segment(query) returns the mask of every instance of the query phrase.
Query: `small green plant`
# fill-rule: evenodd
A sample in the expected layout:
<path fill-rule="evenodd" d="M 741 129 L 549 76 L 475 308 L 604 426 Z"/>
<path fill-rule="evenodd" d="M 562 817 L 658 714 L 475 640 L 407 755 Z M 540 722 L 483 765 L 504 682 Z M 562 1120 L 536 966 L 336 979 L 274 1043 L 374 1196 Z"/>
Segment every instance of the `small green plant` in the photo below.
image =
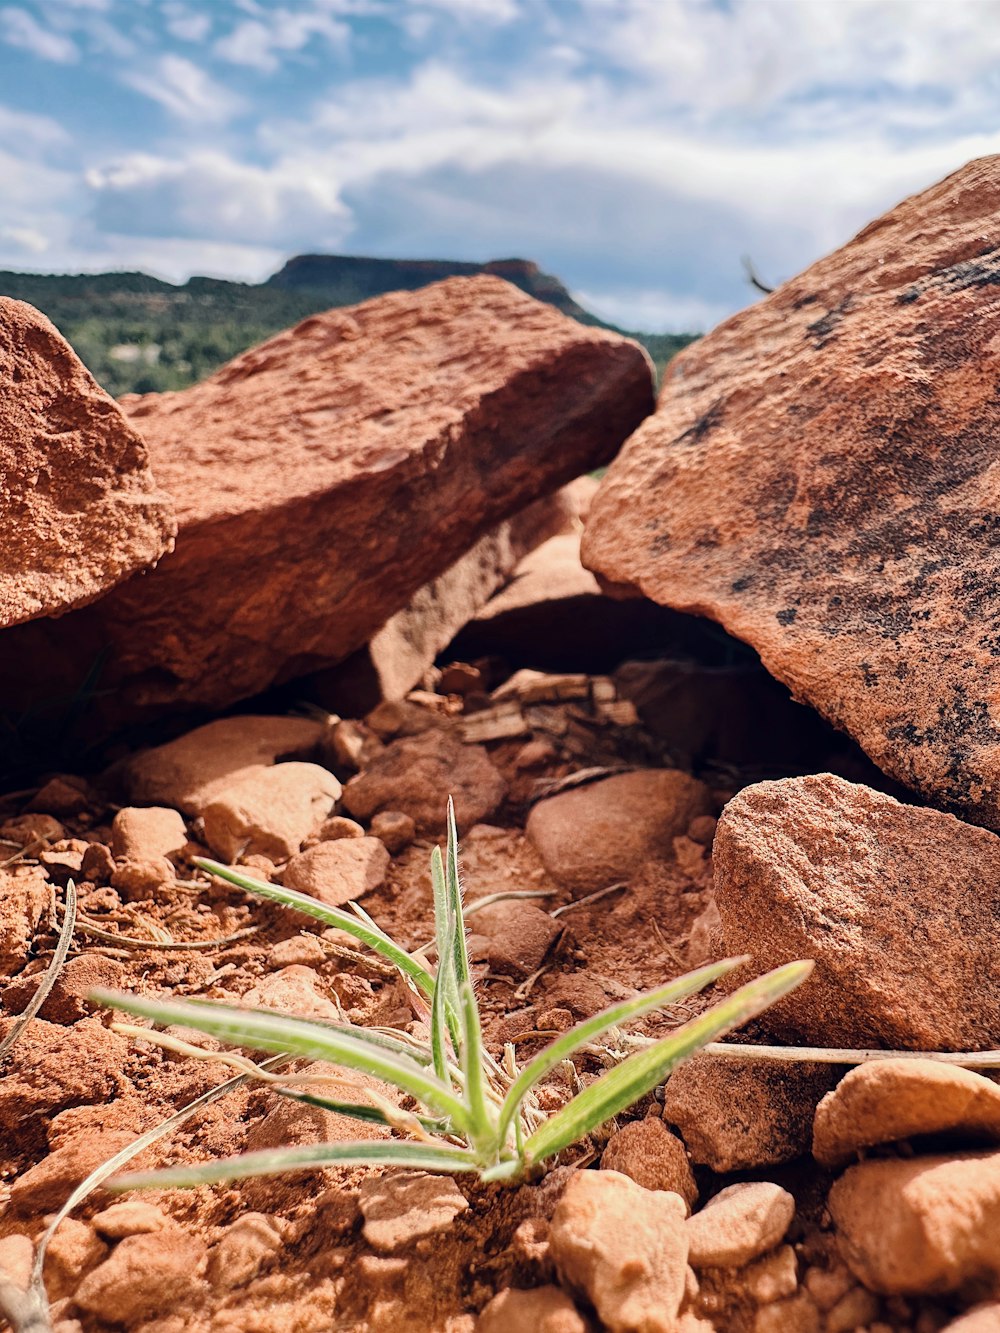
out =
<path fill-rule="evenodd" d="M 436 1172 L 473 1172 L 485 1181 L 515 1179 L 583 1139 L 656 1087 L 681 1060 L 755 1016 L 806 979 L 813 966 L 809 961 L 789 963 L 745 985 L 681 1027 L 601 1074 L 550 1116 L 541 1112 L 535 1092 L 544 1078 L 612 1029 L 689 997 L 748 960 L 740 957 L 704 966 L 657 989 L 608 1008 L 558 1038 L 521 1069 L 508 1045 L 500 1062 L 485 1051 L 467 951 L 454 812 L 449 801 L 446 853 L 435 847 L 431 862 L 438 960 L 433 974 L 420 953 L 410 953 L 387 936 L 356 903 L 347 913 L 292 890 L 255 881 L 213 861 L 198 861 L 200 867 L 255 895 L 275 901 L 351 934 L 394 966 L 406 982 L 427 1036 L 309 1019 L 208 1001 L 170 1002 L 100 991 L 92 996 L 98 1002 L 159 1023 L 195 1029 L 237 1047 L 272 1054 L 263 1069 L 236 1055 L 230 1062 L 267 1080 L 279 1094 L 391 1129 L 396 1138 L 297 1146 L 249 1154 L 209 1164 L 118 1176 L 112 1188 L 187 1186 L 339 1164 L 389 1163 Z M 363 1101 L 336 1100 L 305 1088 L 323 1079 L 313 1073 L 281 1075 L 278 1068 L 302 1059 L 327 1064 L 381 1081 L 413 1100 L 417 1110 L 406 1110 L 362 1085 Z M 137 1034 L 177 1047 L 177 1040 L 140 1029 Z M 350 1082 L 332 1074 L 324 1081 Z"/>

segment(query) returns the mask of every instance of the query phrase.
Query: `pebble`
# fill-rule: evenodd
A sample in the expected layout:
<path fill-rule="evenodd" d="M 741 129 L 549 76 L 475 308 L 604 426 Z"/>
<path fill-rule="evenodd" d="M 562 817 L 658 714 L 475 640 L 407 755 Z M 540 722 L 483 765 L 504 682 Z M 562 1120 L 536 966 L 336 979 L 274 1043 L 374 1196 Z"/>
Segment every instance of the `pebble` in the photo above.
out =
<path fill-rule="evenodd" d="M 778 1185 L 770 1182 L 742 1182 L 724 1188 L 686 1222 L 689 1247 L 689 1261 L 695 1269 L 710 1267 L 742 1267 L 781 1243 L 795 1214 L 794 1198 Z"/>
<path fill-rule="evenodd" d="M 569 1296 L 557 1287 L 549 1285 L 527 1290 L 506 1289 L 498 1293 L 482 1311 L 475 1326 L 475 1333 L 572 1333 L 593 1333 L 593 1325 L 579 1311 Z"/>
<path fill-rule="evenodd" d="M 825 1166 L 836 1167 L 848 1163 L 865 1148 L 934 1133 L 948 1132 L 949 1137 L 980 1143 L 1000 1143 L 1000 1087 L 976 1072 L 936 1061 L 919 1059 L 886 1059 L 863 1064 L 850 1071 L 817 1106 L 813 1134 L 813 1156 Z"/>
<path fill-rule="evenodd" d="M 362 1231 L 365 1239 L 372 1248 L 383 1254 L 390 1254 L 405 1248 L 423 1238 L 450 1228 L 456 1217 L 468 1208 L 468 1203 L 452 1178 L 424 1173 L 400 1173 L 368 1180 L 362 1184 L 359 1203 L 364 1220 Z"/>
<path fill-rule="evenodd" d="M 530 902 L 509 900 L 492 904 L 475 913 L 472 919 L 476 932 L 486 937 L 488 942 L 486 955 L 491 972 L 525 978 L 538 970 L 555 941 L 562 934 L 562 926 L 548 914 Z"/>
<path fill-rule="evenodd" d="M 249 770 L 236 780 L 217 790 L 203 812 L 206 842 L 215 854 L 230 862 L 249 852 L 263 855 L 275 861 L 284 861 L 297 854 L 305 841 L 316 833 L 330 813 L 333 804 L 341 796 L 341 784 L 325 769 L 310 763 L 289 762 Z"/>
<path fill-rule="evenodd" d="M 396 856 L 416 838 L 416 826 L 412 816 L 397 810 L 382 810 L 375 814 L 370 823 L 371 835 L 381 840 L 391 855 Z"/>
<path fill-rule="evenodd" d="M 205 1285 L 203 1275 L 207 1266 L 206 1246 L 198 1237 L 180 1231 L 129 1236 L 121 1241 L 106 1260 L 86 1276 L 73 1296 L 77 1306 L 107 1323 L 132 1327 L 159 1312 L 174 1311 L 180 1305 L 204 1298 Z"/>
<path fill-rule="evenodd" d="M 587 1298 L 610 1333 L 675 1333 L 677 1317 L 685 1294 L 687 1266 L 686 1205 L 681 1197 L 670 1192 L 646 1190 L 618 1172 L 581 1170 L 571 1176 L 551 1218 L 550 1249 L 562 1284 Z"/>
<path fill-rule="evenodd" d="M 983 1151 L 900 1159 L 871 1160 L 850 1167 L 831 1188 L 828 1204 L 836 1229 L 839 1251 L 856 1278 L 871 1290 L 890 1295 L 916 1295 L 956 1291 L 972 1278 L 1000 1277 L 1000 1152 Z"/>
<path fill-rule="evenodd" d="M 164 807 L 127 807 L 118 811 L 112 823 L 111 836 L 111 850 L 116 857 L 137 860 L 152 860 L 179 854 L 187 843 L 187 831 L 183 818 L 176 810 Z"/>
<path fill-rule="evenodd" d="M 225 1230 L 223 1237 L 211 1252 L 209 1263 L 209 1277 L 213 1286 L 228 1289 L 243 1286 L 258 1274 L 267 1261 L 282 1249 L 283 1239 L 272 1218 L 259 1212 L 248 1212 L 241 1216 Z"/>
<path fill-rule="evenodd" d="M 165 1229 L 173 1223 L 157 1206 L 139 1198 L 125 1200 L 111 1205 L 94 1216 L 91 1223 L 98 1234 L 109 1239 L 122 1239 L 126 1236 L 149 1233 Z"/>
<path fill-rule="evenodd" d="M 318 843 L 308 850 L 292 857 L 285 870 L 283 881 L 285 886 L 307 894 L 330 906 L 339 907 L 381 887 L 384 882 L 390 863 L 389 853 L 379 838 L 363 836 L 359 838 L 352 837 Z"/>
<path fill-rule="evenodd" d="M 557 794 L 536 804 L 528 817 L 526 832 L 551 877 L 577 894 L 585 894 L 631 878 L 651 859 L 670 860 L 674 856 L 673 839 L 684 833 L 694 816 L 710 813 L 712 802 L 707 786 L 679 770 L 649 769 L 620 774 Z"/>
<path fill-rule="evenodd" d="M 122 1130 L 76 1136 L 63 1146 L 48 1154 L 18 1177 L 10 1186 L 11 1206 L 24 1217 L 57 1209 L 77 1185 L 95 1168 L 133 1141 L 135 1136 Z"/>
<path fill-rule="evenodd" d="M 689 1212 L 697 1201 L 698 1190 L 683 1143 L 657 1116 L 624 1125 L 611 1136 L 601 1158 L 601 1169 L 616 1171 L 627 1176 L 646 1190 L 671 1190 L 683 1198 Z"/>

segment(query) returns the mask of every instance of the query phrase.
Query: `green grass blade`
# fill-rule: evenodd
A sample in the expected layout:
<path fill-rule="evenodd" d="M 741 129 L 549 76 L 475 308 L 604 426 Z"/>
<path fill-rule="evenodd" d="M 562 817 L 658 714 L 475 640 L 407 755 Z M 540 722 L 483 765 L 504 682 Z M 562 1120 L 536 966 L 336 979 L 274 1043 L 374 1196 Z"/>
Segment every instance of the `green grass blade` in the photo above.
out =
<path fill-rule="evenodd" d="M 612 1028 L 634 1020 L 651 1011 L 677 1002 L 697 992 L 747 961 L 746 956 L 723 960 L 688 973 L 657 989 L 610 1007 L 575 1027 L 547 1047 L 523 1069 L 508 1091 L 502 1107 L 498 1128 L 501 1142 L 505 1140 L 510 1123 L 515 1120 L 522 1101 L 531 1088 L 562 1061 Z"/>
<path fill-rule="evenodd" d="M 431 859 L 431 869 L 435 922 L 435 932 L 438 958 L 431 1009 L 431 1039 L 435 1071 L 442 1082 L 448 1082 L 447 1063 L 447 1044 L 449 1037 L 457 1056 L 459 1050 L 458 1009 L 458 996 L 454 978 L 453 955 L 454 922 L 447 893 L 444 868 L 440 848 L 434 847 Z"/>
<path fill-rule="evenodd" d="M 460 997 L 462 1009 L 463 1037 L 461 1055 L 462 1071 L 465 1077 L 465 1093 L 472 1129 L 472 1138 L 477 1147 L 492 1150 L 497 1141 L 494 1127 L 488 1110 L 483 1065 L 483 1054 L 481 1022 L 477 1004 L 471 982 L 466 982 L 461 986 Z"/>
<path fill-rule="evenodd" d="M 304 913 L 350 934 L 382 956 L 408 978 L 429 998 L 433 993 L 433 978 L 427 969 L 370 921 L 324 904 L 310 896 L 291 889 L 258 881 L 218 862 L 203 858 L 194 858 L 194 864 L 214 875 L 252 894 Z"/>
<path fill-rule="evenodd" d="M 328 1098 L 291 1087 L 273 1086 L 272 1091 L 285 1098 L 351 1118 L 392 1128 L 392 1123 L 378 1107 L 358 1103 L 344 1102 Z M 430 1133 L 446 1133 L 448 1129 L 447 1123 L 424 1116 L 413 1117 Z"/>
<path fill-rule="evenodd" d="M 155 1171 L 129 1173 L 110 1180 L 105 1188 L 114 1192 L 141 1189 L 181 1188 L 339 1165 L 361 1164 L 366 1165 L 389 1164 L 436 1172 L 458 1173 L 477 1170 L 475 1157 L 466 1150 L 444 1144 L 439 1146 L 388 1140 L 373 1140 L 306 1145 L 257 1152 L 196 1166 L 167 1168 Z"/>
<path fill-rule="evenodd" d="M 583 1138 L 657 1086 L 675 1066 L 707 1043 L 748 1021 L 805 980 L 813 969 L 813 961 L 799 961 L 781 967 L 747 984 L 672 1034 L 604 1074 L 537 1129 L 529 1138 L 525 1146 L 526 1159 L 531 1163 L 544 1160 Z"/>
<path fill-rule="evenodd" d="M 462 900 L 458 839 L 453 800 L 449 795 L 447 813 L 446 886 L 450 904 L 455 920 L 455 942 L 454 951 L 456 980 L 459 988 L 472 981 L 468 957 L 466 933 Z"/>
<path fill-rule="evenodd" d="M 91 993 L 92 1001 L 164 1024 L 178 1024 L 199 1030 L 236 1046 L 297 1056 L 362 1071 L 393 1085 L 417 1098 L 438 1115 L 448 1117 L 459 1132 L 469 1131 L 468 1114 L 462 1102 L 423 1067 L 383 1049 L 314 1022 L 270 1011 L 253 1011 L 217 1004 L 156 1000 L 97 989 Z"/>

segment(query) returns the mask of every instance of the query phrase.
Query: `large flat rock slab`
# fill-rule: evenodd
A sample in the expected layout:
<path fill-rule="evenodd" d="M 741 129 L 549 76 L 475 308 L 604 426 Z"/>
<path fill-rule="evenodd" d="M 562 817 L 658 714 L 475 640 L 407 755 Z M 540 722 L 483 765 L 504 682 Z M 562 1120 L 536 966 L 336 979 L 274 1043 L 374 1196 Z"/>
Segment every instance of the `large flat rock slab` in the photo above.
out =
<path fill-rule="evenodd" d="M 656 414 L 640 428 L 614 463 L 594 500 L 584 542 L 584 562 L 612 583 L 631 585 L 666 606 L 711 617 L 756 648 L 770 672 L 857 740 L 882 769 L 926 797 L 1000 829 L 1000 366 L 1000 156 L 974 162 L 866 227 L 852 242 L 722 325 L 671 363 Z"/>
<path fill-rule="evenodd" d="M 176 551 L 148 577 L 130 582 L 56 631 L 20 644 L 20 662 L 38 670 L 0 672 L 7 699 L 52 693 L 51 671 L 66 685 L 57 657 L 68 641 L 74 644 L 73 665 L 101 656 L 101 705 L 116 724 L 182 706 L 216 708 L 345 659 L 495 525 L 609 458 L 653 406 L 651 366 L 643 349 L 616 334 L 582 326 L 495 277 L 456 279 L 315 316 L 235 359 L 204 383 L 182 392 L 129 399 L 124 406 L 148 443 L 158 477 L 174 498 L 180 523 Z"/>
<path fill-rule="evenodd" d="M 176 526 L 169 498 L 154 484 L 145 444 L 113 399 L 101 389 L 62 336 L 44 315 L 26 303 L 0 296 L 0 574 L 0 626 L 12 626 L 36 617 L 57 615 L 92 600 L 154 562 L 170 549 Z"/>

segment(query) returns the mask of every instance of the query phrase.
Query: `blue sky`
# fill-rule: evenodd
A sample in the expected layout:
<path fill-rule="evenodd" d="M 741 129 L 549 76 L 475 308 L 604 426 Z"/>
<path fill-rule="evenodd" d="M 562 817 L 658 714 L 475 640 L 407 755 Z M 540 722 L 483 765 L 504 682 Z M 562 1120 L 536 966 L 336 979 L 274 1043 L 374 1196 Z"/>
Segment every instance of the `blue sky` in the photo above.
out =
<path fill-rule="evenodd" d="M 528 257 L 560 276 L 587 306 L 626 325 L 653 330 L 703 329 L 753 299 L 739 262 L 747 254 L 770 281 L 787 277 L 844 240 L 884 208 L 980 154 L 1000 151 L 1000 1 L 992 0 L 143 0 L 0 0 L 0 266 L 40 272 L 140 268 L 178 281 L 196 272 L 258 281 L 301 250 L 411 257 Z"/>

